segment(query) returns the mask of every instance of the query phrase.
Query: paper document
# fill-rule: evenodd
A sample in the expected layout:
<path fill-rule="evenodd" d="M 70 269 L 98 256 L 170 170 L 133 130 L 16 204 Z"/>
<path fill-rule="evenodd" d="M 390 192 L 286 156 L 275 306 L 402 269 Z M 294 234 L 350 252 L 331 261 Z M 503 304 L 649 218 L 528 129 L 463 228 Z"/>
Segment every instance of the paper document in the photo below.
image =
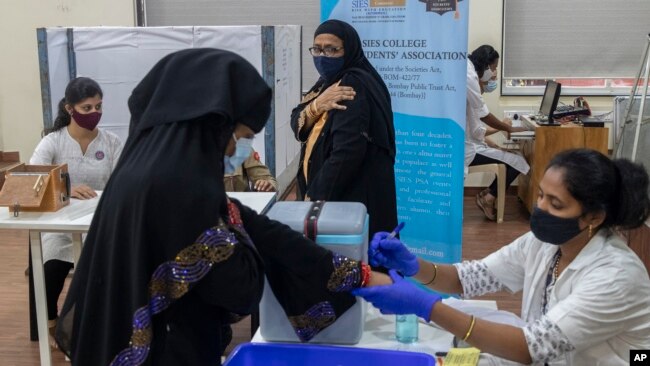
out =
<path fill-rule="evenodd" d="M 478 363 L 480 352 L 477 348 L 472 347 L 470 348 L 451 348 L 448 352 L 443 364 L 445 366 L 476 366 Z"/>

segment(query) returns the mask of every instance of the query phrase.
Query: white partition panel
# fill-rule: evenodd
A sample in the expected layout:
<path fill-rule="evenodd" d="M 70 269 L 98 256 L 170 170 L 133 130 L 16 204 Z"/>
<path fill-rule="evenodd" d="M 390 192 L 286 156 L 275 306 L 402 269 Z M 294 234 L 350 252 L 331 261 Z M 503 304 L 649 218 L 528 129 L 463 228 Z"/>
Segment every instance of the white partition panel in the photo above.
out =
<path fill-rule="evenodd" d="M 300 145 L 295 138 L 290 125 L 291 112 L 301 98 L 301 81 L 300 77 L 301 63 L 301 50 L 293 46 L 300 43 L 301 35 L 301 26 L 276 26 L 274 37 L 275 48 L 274 52 L 275 70 L 275 142 L 275 163 L 278 182 L 283 191 L 295 177 L 298 167 Z"/>
<path fill-rule="evenodd" d="M 125 142 L 128 135 L 128 129 L 130 118 L 127 102 L 132 90 L 153 66 L 157 61 L 170 53 L 193 47 L 193 27 L 146 28 L 124 27 L 107 28 L 103 27 L 73 28 L 74 38 L 73 42 L 76 70 L 76 76 L 85 76 L 96 80 L 102 87 L 104 94 L 103 102 L 104 112 L 99 126 L 115 133 Z"/>
<path fill-rule="evenodd" d="M 278 178 L 281 193 L 295 176 L 299 146 L 293 137 L 289 124 L 290 111 L 300 102 L 300 42 L 301 26 L 252 26 L 231 26 L 213 27 L 207 26 L 157 27 L 103 27 L 43 28 L 38 30 L 42 88 L 44 112 L 44 126 L 50 126 L 56 115 L 56 105 L 63 96 L 64 90 L 69 80 L 78 76 L 86 76 L 97 80 L 104 92 L 104 112 L 100 126 L 115 133 L 126 142 L 130 120 L 127 102 L 132 90 L 157 61 L 168 54 L 182 49 L 205 47 L 225 49 L 237 53 L 249 61 L 260 73 L 273 89 L 274 95 L 273 112 L 264 131 L 255 139 L 254 146 L 265 163 Z"/>
<path fill-rule="evenodd" d="M 58 103 L 64 98 L 65 86 L 70 78 L 69 73 L 67 28 L 57 28 L 47 33 L 48 66 L 49 74 L 53 84 L 60 85 L 64 85 L 64 88 L 56 88 L 50 90 L 51 100 L 52 119 L 56 118 L 58 111 Z"/>
<path fill-rule="evenodd" d="M 218 48 L 228 50 L 238 54 L 248 61 L 263 75 L 262 62 L 262 26 L 227 26 L 219 27 L 197 26 L 194 29 L 194 48 Z M 265 152 L 265 147 L 266 143 L 264 138 L 265 130 L 262 130 L 253 141 L 253 147 L 259 154 L 262 162 L 266 162 L 267 158 Z"/>

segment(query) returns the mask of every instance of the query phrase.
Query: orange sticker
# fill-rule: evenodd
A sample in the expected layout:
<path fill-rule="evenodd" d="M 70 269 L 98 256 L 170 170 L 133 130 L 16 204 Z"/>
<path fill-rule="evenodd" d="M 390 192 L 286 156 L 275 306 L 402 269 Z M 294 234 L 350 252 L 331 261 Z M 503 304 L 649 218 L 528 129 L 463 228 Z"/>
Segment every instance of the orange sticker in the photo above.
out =
<path fill-rule="evenodd" d="M 258 152 L 254 152 L 253 156 L 255 160 L 260 161 L 260 157 Z"/>

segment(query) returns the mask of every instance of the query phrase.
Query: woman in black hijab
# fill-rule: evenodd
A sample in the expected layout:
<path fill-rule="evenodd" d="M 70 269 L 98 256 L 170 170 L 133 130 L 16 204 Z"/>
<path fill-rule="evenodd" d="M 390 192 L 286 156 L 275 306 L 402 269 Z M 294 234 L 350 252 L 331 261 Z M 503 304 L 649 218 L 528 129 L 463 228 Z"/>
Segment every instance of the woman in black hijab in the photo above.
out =
<path fill-rule="evenodd" d="M 320 25 L 315 32 L 314 44 L 310 49 L 320 78 L 292 113 L 291 124 L 296 137 L 302 144 L 301 157 L 297 179 L 301 198 L 307 200 L 353 201 L 365 204 L 370 216 L 370 235 L 378 231 L 390 231 L 397 225 L 397 213 L 394 171 L 395 145 L 393 121 L 390 96 L 387 88 L 380 76 L 364 55 L 359 36 L 352 26 L 339 20 L 328 20 Z"/>
<path fill-rule="evenodd" d="M 190 49 L 171 54 L 159 61 L 134 90 L 128 102 L 132 117 L 129 137 L 120 160 L 104 191 L 97 209 L 63 309 L 56 337 L 59 345 L 75 365 L 219 365 L 222 351 L 230 340 L 223 328 L 252 312 L 262 295 L 264 273 L 300 338 L 305 341 L 335 321 L 356 300 L 346 291 L 369 282 L 367 265 L 330 253 L 286 226 L 271 220 L 226 197 L 222 174 L 235 166 L 239 157 L 250 155 L 250 139 L 263 128 L 270 112 L 271 90 L 253 67 L 241 57 L 226 51 L 210 49 Z"/>

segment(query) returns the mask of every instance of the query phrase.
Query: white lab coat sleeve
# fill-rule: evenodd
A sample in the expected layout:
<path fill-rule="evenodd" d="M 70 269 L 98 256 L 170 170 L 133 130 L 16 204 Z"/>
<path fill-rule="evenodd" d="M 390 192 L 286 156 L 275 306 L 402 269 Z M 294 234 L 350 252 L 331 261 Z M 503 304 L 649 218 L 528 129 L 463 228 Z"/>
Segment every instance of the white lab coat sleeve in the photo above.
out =
<path fill-rule="evenodd" d="M 454 264 L 458 274 L 459 279 L 463 288 L 462 298 L 471 298 L 482 295 L 499 291 L 503 289 L 502 285 L 494 275 L 489 270 L 483 261 L 463 261 L 465 262 Z"/>
<path fill-rule="evenodd" d="M 550 321 L 546 316 L 542 316 L 542 318 L 528 324 L 522 328 L 525 337 L 529 352 L 534 363 L 549 363 L 559 358 L 566 353 L 574 351 L 575 348 L 570 341 L 557 325 Z"/>
<path fill-rule="evenodd" d="M 522 290 L 524 285 L 526 259 L 531 248 L 530 242 L 534 237 L 532 232 L 528 232 L 502 248 L 483 259 L 489 270 L 508 291 L 514 293 Z"/>
<path fill-rule="evenodd" d="M 474 114 L 481 118 L 486 117 L 490 112 L 481 95 L 479 82 L 477 77 L 468 72 L 467 77 L 467 107 L 474 110 Z M 467 67 L 473 67 L 470 63 Z"/>

